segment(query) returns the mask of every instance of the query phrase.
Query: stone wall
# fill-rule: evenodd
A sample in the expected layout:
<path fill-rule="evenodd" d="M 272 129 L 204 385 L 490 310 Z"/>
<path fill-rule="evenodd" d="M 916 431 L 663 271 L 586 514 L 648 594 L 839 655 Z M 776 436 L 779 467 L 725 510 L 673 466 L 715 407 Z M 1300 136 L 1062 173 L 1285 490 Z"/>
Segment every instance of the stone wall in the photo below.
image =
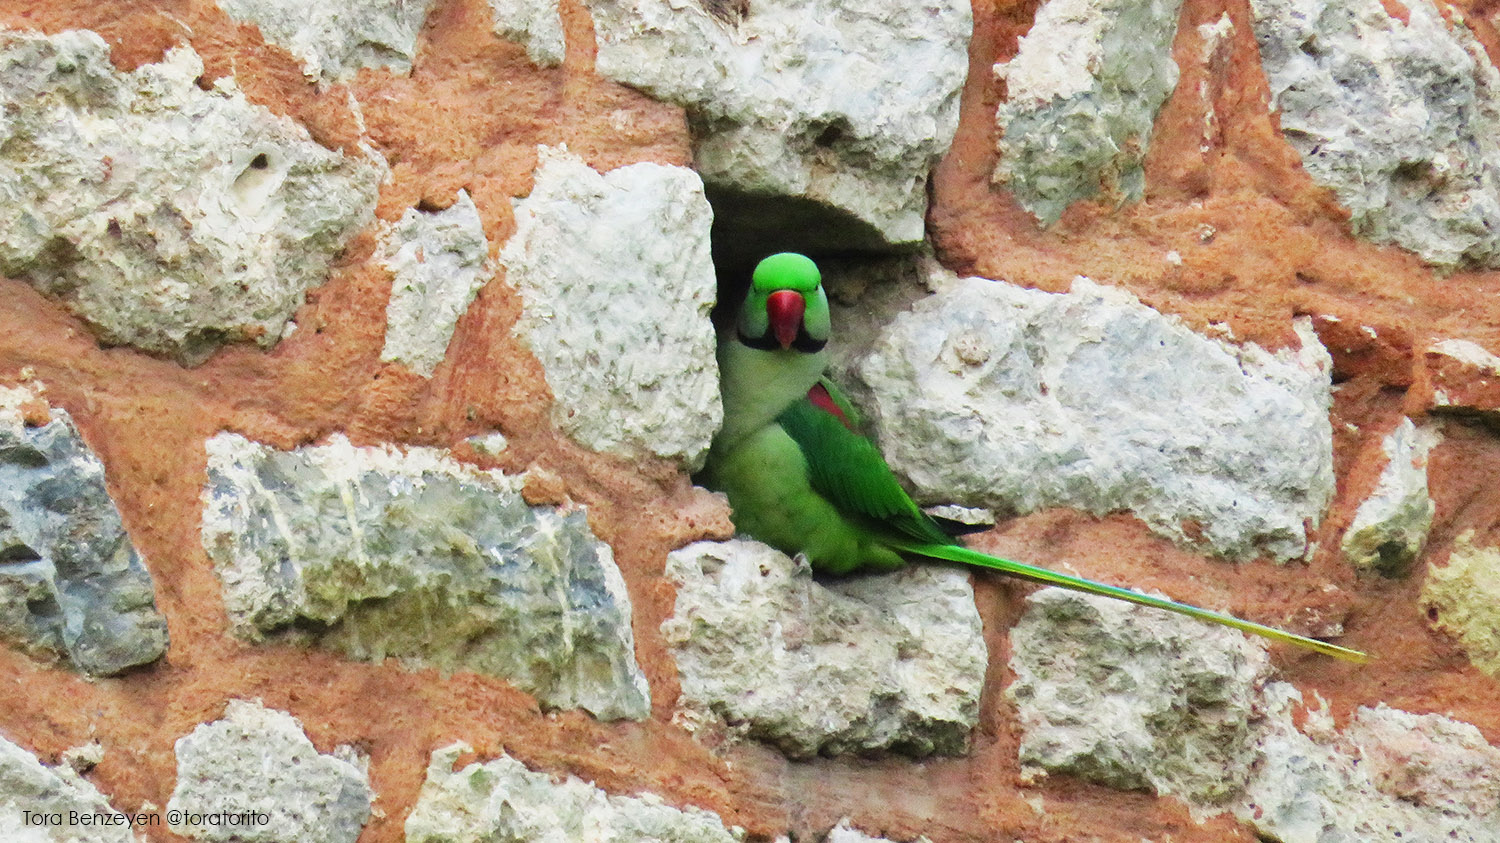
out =
<path fill-rule="evenodd" d="M 1483 2 L 1347 0 L 340 0 L 0 1 L 0 736 L 0 839 L 7 841 L 766 841 L 1285 841 L 1500 841 L 1500 246 L 1500 12 Z M 691 484 L 721 419 L 713 329 L 759 255 L 794 247 L 820 259 L 835 311 L 834 370 L 914 497 L 986 528 L 965 540 L 979 549 L 1203 605 L 1370 652 L 1372 663 L 1350 665 L 1161 613 L 936 565 L 838 581 L 815 577 L 804 562 L 734 536 L 725 500 Z"/>

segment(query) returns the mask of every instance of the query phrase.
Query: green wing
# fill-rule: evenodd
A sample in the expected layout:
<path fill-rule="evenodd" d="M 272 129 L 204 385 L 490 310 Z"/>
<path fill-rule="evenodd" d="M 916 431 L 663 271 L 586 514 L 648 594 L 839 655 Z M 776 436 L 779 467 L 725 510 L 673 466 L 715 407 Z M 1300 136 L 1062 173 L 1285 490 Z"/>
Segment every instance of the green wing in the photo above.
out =
<path fill-rule="evenodd" d="M 1363 653 L 1191 605 L 984 554 L 957 544 L 917 507 L 901 486 L 873 443 L 850 428 L 853 411 L 846 399 L 826 380 L 784 411 L 777 421 L 798 446 L 807 462 L 811 488 L 847 516 L 858 516 L 885 534 L 884 540 L 891 548 L 910 554 L 992 569 L 1010 576 L 1153 607 L 1212 622 L 1350 661 L 1365 661 L 1368 657 Z"/>
<path fill-rule="evenodd" d="M 825 379 L 803 399 L 793 403 L 776 421 L 796 443 L 807 460 L 811 488 L 847 516 L 859 516 L 873 527 L 925 543 L 951 544 L 953 540 L 925 515 L 905 491 L 873 443 L 845 424 L 858 418 L 845 397 Z"/>

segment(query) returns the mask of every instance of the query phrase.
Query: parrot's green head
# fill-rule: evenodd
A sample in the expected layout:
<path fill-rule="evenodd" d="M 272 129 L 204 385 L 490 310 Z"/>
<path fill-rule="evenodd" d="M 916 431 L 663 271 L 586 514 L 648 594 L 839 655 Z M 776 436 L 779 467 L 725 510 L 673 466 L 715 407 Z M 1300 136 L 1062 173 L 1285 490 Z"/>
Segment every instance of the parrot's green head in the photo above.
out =
<path fill-rule="evenodd" d="M 762 260 L 754 270 L 752 284 L 737 324 L 739 340 L 750 347 L 763 350 L 793 349 L 810 354 L 821 350 L 828 340 L 831 328 L 827 298 L 821 284 L 821 275 L 815 263 L 801 254 L 786 252 L 772 255 Z"/>

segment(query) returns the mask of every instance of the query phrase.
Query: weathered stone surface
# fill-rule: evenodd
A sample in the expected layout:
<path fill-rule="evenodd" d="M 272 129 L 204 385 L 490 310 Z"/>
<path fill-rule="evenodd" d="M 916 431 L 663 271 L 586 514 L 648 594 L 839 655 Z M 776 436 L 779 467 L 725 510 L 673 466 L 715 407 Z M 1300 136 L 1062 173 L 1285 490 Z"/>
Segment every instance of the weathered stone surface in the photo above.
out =
<path fill-rule="evenodd" d="M 586 0 L 596 25 L 599 73 L 689 109 L 695 137 L 695 165 L 711 189 L 758 197 L 788 197 L 805 201 L 748 207 L 736 224 L 754 230 L 753 215 L 801 213 L 818 225 L 785 225 L 783 248 L 819 249 L 884 248 L 916 244 L 924 235 L 927 172 L 950 144 L 957 126 L 959 94 L 967 73 L 967 47 L 973 22 L 968 1 L 942 0 L 920 4 L 889 0 L 854 3 L 823 0 L 756 0 L 748 14 L 715 18 L 701 4 L 658 0 Z M 732 201 L 720 207 L 733 214 Z"/>
<path fill-rule="evenodd" d="M 387 330 L 381 360 L 401 362 L 419 374 L 430 376 L 443 358 L 459 318 L 494 271 L 488 260 L 488 245 L 476 207 L 466 191 L 461 189 L 453 206 L 431 214 L 410 208 L 398 223 L 385 231 L 381 247 L 383 263 L 394 275 L 387 311 Z"/>
<path fill-rule="evenodd" d="M 1023 734 L 1019 752 L 1023 775 L 1032 780 L 1048 773 L 1068 773 L 1122 789 L 1146 789 L 1204 804 L 1224 803 L 1249 778 L 1254 758 L 1250 720 L 1258 688 L 1270 671 L 1264 646 L 1238 631 L 1108 599 L 1049 587 L 1030 596 L 1026 613 L 1011 631 L 1011 667 L 1017 677 L 1006 692 L 1015 702 Z"/>
<path fill-rule="evenodd" d="M 566 44 L 557 0 L 488 0 L 494 19 L 494 33 L 502 37 L 523 44 L 531 61 L 541 66 L 557 66 L 563 62 Z"/>
<path fill-rule="evenodd" d="M 1402 843 L 1410 841 L 1500 842 L 1500 751 L 1486 745 L 1474 726 L 1437 715 L 1416 715 L 1384 707 L 1359 709 L 1344 733 L 1339 733 L 1326 706 L 1304 707 L 1301 731 L 1293 724 L 1292 707 L 1303 702 L 1301 693 L 1290 685 L 1276 681 L 1265 688 L 1265 714 L 1258 727 L 1257 772 L 1233 812 L 1263 836 L 1288 843 Z"/>
<path fill-rule="evenodd" d="M 839 258 L 833 257 L 820 258 L 818 263 L 830 305 L 833 330 L 828 347 L 831 375 L 862 404 L 867 403 L 868 394 L 857 392 L 864 386 L 855 375 L 858 365 L 872 350 L 889 323 L 917 302 L 953 282 L 956 276 L 941 265 L 929 250 L 921 250 L 913 253 L 893 256 Z"/>
<path fill-rule="evenodd" d="M 0 387 L 0 636 L 38 655 L 63 657 L 86 674 L 109 675 L 158 659 L 168 648 L 166 621 L 156 609 L 153 582 L 130 540 L 106 488 L 104 467 L 79 436 L 65 410 L 49 409 L 45 425 L 27 426 L 22 406 L 33 402 L 45 407 L 39 394 L 28 389 Z"/>
<path fill-rule="evenodd" d="M 1176 86 L 1179 72 L 1171 51 L 1182 0 L 1049 0 L 1038 12 L 1014 59 L 994 65 L 996 76 L 1006 81 L 1008 100 L 998 107 L 996 118 L 1000 133 L 995 181 L 1008 187 L 1020 203 L 1046 226 L 1055 222 L 1072 202 L 1104 194 L 1118 202 L 1137 201 L 1144 195 L 1144 163 L 1156 114 Z"/>
<path fill-rule="evenodd" d="M 1195 334 L 1176 320 L 1145 307 L 1129 293 L 1078 278 L 1069 294 L 1051 294 L 978 278 L 952 281 L 893 320 L 854 369 L 884 456 L 910 482 L 920 500 L 1024 512 L 1063 505 L 1100 513 L 1129 509 L 1163 536 L 1228 557 L 1298 558 L 1306 551 L 1305 521 L 1316 525 L 1333 492 L 1329 357 L 1303 320 L 1297 323 L 1302 349 L 1273 353 Z"/>
<path fill-rule="evenodd" d="M 948 522 L 968 528 L 990 528 L 996 524 L 996 518 L 994 512 L 988 509 L 963 507 L 951 505 L 937 505 L 922 508 L 925 513 L 942 522 Z"/>
<path fill-rule="evenodd" d="M 1400 245 L 1437 266 L 1500 266 L 1500 76 L 1477 41 L 1457 16 L 1450 25 L 1429 0 L 1404 3 L 1405 22 L 1390 16 L 1379 0 L 1251 0 L 1256 35 L 1275 110 L 1287 141 L 1301 154 L 1305 171 L 1350 210 L 1353 231 L 1376 242 Z"/>
<path fill-rule="evenodd" d="M 209 439 L 208 483 L 204 490 L 203 543 L 222 581 L 232 632 L 251 641 L 273 636 L 307 640 L 359 659 L 404 658 L 415 664 L 490 674 L 514 683 L 551 708 L 584 708 L 601 718 L 644 718 L 649 710 L 649 693 L 635 658 L 629 598 L 608 546 L 594 538 L 582 511 L 527 506 L 520 495 L 521 479 L 462 465 L 436 449 L 355 448 L 340 436 L 326 444 L 282 453 L 231 433 Z"/>
<path fill-rule="evenodd" d="M 756 541 L 699 542 L 669 554 L 666 572 L 679 586 L 673 616 L 662 624 L 663 635 L 674 654 L 680 675 L 682 709 L 701 718 L 719 719 L 751 736 L 774 744 L 793 757 L 887 750 L 920 756 L 964 753 L 976 716 L 988 657 L 966 572 L 937 565 L 913 566 L 888 575 L 859 577 L 819 584 L 800 556 L 796 561 Z"/>
<path fill-rule="evenodd" d="M 868 835 L 851 826 L 847 818 L 830 830 L 823 843 L 891 843 L 887 838 L 879 838 Z M 929 839 L 923 835 L 911 841 L 911 843 L 930 843 Z"/>
<path fill-rule="evenodd" d="M 1018 677 L 1007 693 L 1016 701 L 1022 733 L 1020 753 L 1024 776 L 1063 772 L 1119 788 L 1148 790 L 1185 799 L 1199 815 L 1229 811 L 1265 838 L 1290 843 L 1399 843 L 1410 840 L 1500 842 L 1500 750 L 1486 744 L 1476 727 L 1435 714 L 1417 715 L 1384 707 L 1359 709 L 1341 733 L 1325 704 L 1305 706 L 1300 691 L 1285 682 L 1267 682 L 1269 667 L 1262 643 L 1234 631 L 1097 597 L 1047 588 L 1031 596 L 1027 612 L 1011 632 L 1012 667 Z"/>
<path fill-rule="evenodd" d="M 419 33 L 433 0 L 343 0 L 309 3 L 298 0 L 215 0 L 225 12 L 236 19 L 256 24 L 267 42 L 283 47 L 302 63 L 303 74 L 310 80 L 330 83 L 346 79 L 363 67 L 384 67 L 401 74 L 410 72 Z"/>
<path fill-rule="evenodd" d="M 1500 419 L 1500 358 L 1473 342 L 1459 339 L 1438 341 L 1426 349 L 1421 358 L 1427 388 L 1430 392 L 1429 405 L 1433 410 L 1472 414 Z"/>
<path fill-rule="evenodd" d="M 331 754 L 320 754 L 291 715 L 266 708 L 256 702 L 230 700 L 223 719 L 199 726 L 176 742 L 177 780 L 167 810 L 206 815 L 262 815 L 258 820 L 238 823 L 209 822 L 173 824 L 173 831 L 195 839 L 228 843 L 354 843 L 370 815 L 373 796 L 363 762 L 349 747 L 340 747 Z"/>
<path fill-rule="evenodd" d="M 1476 726 L 1436 714 L 1417 715 L 1380 704 L 1373 708 L 1358 708 L 1342 736 L 1352 748 L 1376 789 L 1388 799 L 1445 812 L 1468 812 L 1477 816 L 1500 815 L 1500 750 L 1486 742 Z M 1493 832 L 1500 839 L 1500 825 Z"/>
<path fill-rule="evenodd" d="M 526 841 L 530 843 L 635 843 L 642 840 L 664 843 L 737 843 L 745 838 L 740 828 L 726 828 L 717 814 L 694 807 L 674 808 L 650 793 L 633 796 L 614 796 L 572 776 L 560 781 L 526 768 L 522 763 L 504 754 L 489 763 L 474 763 L 456 771 L 452 768 L 461 754 L 472 751 L 467 745 L 457 744 L 434 751 L 418 801 L 405 822 L 406 843 L 486 843 L 490 841 Z"/>
<path fill-rule="evenodd" d="M 1474 664 L 1488 674 L 1500 680 L 1500 548 L 1474 545 L 1471 532 L 1458 537 L 1445 566 L 1430 565 L 1422 590 L 1421 603 L 1434 625 L 1455 638 Z"/>
<path fill-rule="evenodd" d="M 602 175 L 568 152 L 542 147 L 532 194 L 516 203 L 516 232 L 500 253 L 508 282 L 520 291 L 525 305 L 516 329 L 542 363 L 554 397 L 552 421 L 569 436 L 589 448 L 633 457 L 648 454 L 678 461 L 692 470 L 700 466 L 721 419 L 714 332 L 708 316 L 716 295 L 716 280 L 708 243 L 712 213 L 697 175 L 688 169 L 645 163 L 626 166 Z"/>
<path fill-rule="evenodd" d="M 0 31 L 0 102 L 6 115 L 0 133 L 0 263 L 0 273 L 23 279 L 62 301 L 95 329 L 103 341 L 171 355 L 188 364 L 200 362 L 225 340 L 254 340 L 266 348 L 276 343 L 307 289 L 324 281 L 332 261 L 352 233 L 371 219 L 382 168 L 319 147 L 301 126 L 248 102 L 228 77 L 206 92 L 194 83 L 203 73 L 202 61 L 188 48 L 170 50 L 165 61 L 122 74 L 111 65 L 105 41 L 89 31 L 70 31 L 51 36 Z"/>
<path fill-rule="evenodd" d="M 90 815 L 115 815 L 119 814 L 92 785 L 67 766 L 45 767 L 33 754 L 0 736 L 0 838 L 10 843 L 137 843 L 138 839 L 127 826 L 70 824 L 66 822 L 71 812 Z M 60 814 L 60 823 L 46 826 L 27 822 L 27 814 Z"/>
<path fill-rule="evenodd" d="M 1427 485 L 1427 457 L 1437 440 L 1436 434 L 1416 427 L 1410 419 L 1403 420 L 1383 441 L 1382 449 L 1388 461 L 1379 478 L 1376 487 L 1358 508 L 1353 521 L 1342 536 L 1341 549 L 1346 559 L 1357 568 L 1376 571 L 1386 576 L 1404 576 L 1425 545 L 1435 510 Z"/>

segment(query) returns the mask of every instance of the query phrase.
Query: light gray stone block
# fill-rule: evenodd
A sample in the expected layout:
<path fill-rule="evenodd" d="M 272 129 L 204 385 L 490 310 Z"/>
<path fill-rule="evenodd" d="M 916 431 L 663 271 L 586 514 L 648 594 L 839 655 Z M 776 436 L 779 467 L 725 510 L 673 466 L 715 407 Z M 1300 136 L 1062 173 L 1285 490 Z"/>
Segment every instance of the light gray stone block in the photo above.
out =
<path fill-rule="evenodd" d="M 530 60 L 537 65 L 548 67 L 560 65 L 564 59 L 566 44 L 557 0 L 488 0 L 494 19 L 494 32 L 501 37 L 521 43 L 525 47 Z"/>
<path fill-rule="evenodd" d="M 455 771 L 454 765 L 460 755 L 471 750 L 466 745 L 457 744 L 434 751 L 423 787 L 405 825 L 406 843 L 488 843 L 492 841 L 523 841 L 535 843 L 740 843 L 745 833 L 737 827 L 727 829 L 716 814 L 694 807 L 674 808 L 650 792 L 633 796 L 611 795 L 573 776 L 557 781 L 543 773 L 529 771 L 522 763 L 506 755 L 485 763 L 473 763 Z"/>
<path fill-rule="evenodd" d="M 1196 334 L 1177 321 L 1143 305 L 1127 292 L 1078 278 L 1068 294 L 1051 294 L 978 278 L 951 281 L 892 320 L 853 369 L 881 448 L 892 467 L 909 481 L 919 500 L 1023 513 L 1061 505 L 1097 513 L 1130 510 L 1163 536 L 1230 558 L 1265 555 L 1281 560 L 1304 556 L 1308 540 L 1304 523 L 1318 524 L 1333 491 L 1330 358 L 1307 324 L 1296 323 L 1302 348 L 1273 353 Z"/>
<path fill-rule="evenodd" d="M 410 208 L 397 224 L 385 230 L 381 245 L 381 260 L 393 274 L 391 295 L 387 308 L 387 329 L 381 360 L 403 363 L 416 372 L 430 377 L 445 354 L 458 320 L 493 273 L 488 257 L 488 244 L 476 207 L 466 191 L 461 189 L 454 204 L 445 210 L 429 213 Z"/>
<path fill-rule="evenodd" d="M 1413 840 L 1494 843 L 1500 840 L 1500 750 L 1486 745 L 1475 727 L 1437 714 L 1417 715 L 1383 706 L 1357 709 L 1347 729 L 1339 732 L 1325 704 L 1306 706 L 1301 693 L 1287 683 L 1276 682 L 1265 688 L 1265 717 L 1259 728 L 1257 773 L 1233 812 L 1261 835 L 1287 843 L 1406 843 Z M 1292 706 L 1302 707 L 1304 723 L 1300 730 L 1293 723 Z"/>
<path fill-rule="evenodd" d="M 948 147 L 957 128 L 959 95 L 966 77 L 972 14 L 967 0 L 936 0 L 918 5 L 898 0 L 755 0 L 745 17 L 714 17 L 701 4 L 676 0 L 588 0 L 599 46 L 597 69 L 601 74 L 688 109 L 695 136 L 695 165 L 711 189 L 737 195 L 803 200 L 752 206 L 743 213 L 806 214 L 807 225 L 784 225 L 783 237 L 797 240 L 778 248 L 827 249 L 912 247 L 923 239 L 928 171 Z M 755 230 L 755 219 L 737 219 L 740 228 Z"/>
<path fill-rule="evenodd" d="M 676 659 L 681 685 L 680 707 L 693 719 L 722 720 L 751 737 L 773 743 L 793 758 L 886 750 L 919 756 L 963 754 L 978 716 L 978 703 L 988 660 L 968 574 L 959 568 L 919 564 L 888 575 L 855 577 L 820 585 L 801 556 L 794 560 L 756 541 L 736 540 L 728 542 L 699 542 L 669 554 L 666 572 L 679 588 L 672 617 L 662 624 L 662 632 Z"/>
<path fill-rule="evenodd" d="M 994 73 L 1006 82 L 1008 99 L 998 107 L 996 119 L 1000 132 L 995 182 L 1005 185 L 1028 211 L 1046 226 L 1054 223 L 1071 203 L 1103 194 L 1121 203 L 1142 199 L 1145 183 L 1143 166 L 1157 112 L 1176 87 L 1179 73 L 1171 52 L 1182 0 L 1050 0 L 1039 9 L 1014 58 L 995 65 Z"/>
<path fill-rule="evenodd" d="M 199 726 L 176 742 L 177 782 L 166 810 L 194 815 L 172 825 L 172 831 L 194 839 L 222 843 L 354 843 L 369 817 L 374 796 L 362 760 L 349 747 L 340 747 L 331 754 L 320 754 L 291 715 L 252 702 L 230 700 L 224 718 Z"/>
<path fill-rule="evenodd" d="M 417 39 L 433 0 L 338 0 L 310 3 L 299 0 L 217 0 L 218 6 L 233 18 L 257 25 L 266 41 L 284 48 L 300 61 L 306 78 L 326 84 L 346 80 L 363 67 L 383 67 L 401 75 L 410 72 L 417 45 Z"/>
<path fill-rule="evenodd" d="M 1029 608 L 1011 632 L 1013 683 L 1008 692 L 1015 701 L 1022 733 L 1020 753 L 1024 776 L 1070 774 L 1122 789 L 1141 789 L 1185 799 L 1197 817 L 1230 812 L 1265 839 L 1291 843 L 1405 843 L 1412 841 L 1500 842 L 1500 749 L 1487 744 L 1475 726 L 1437 714 L 1418 715 L 1382 706 L 1357 709 L 1344 729 L 1338 729 L 1326 704 L 1315 696 L 1310 705 L 1293 685 L 1273 680 L 1262 643 L 1237 632 L 1097 597 L 1047 588 L 1028 598 Z"/>
<path fill-rule="evenodd" d="M 1011 631 L 1013 682 L 1006 691 L 1016 705 L 1022 732 L 1020 755 L 1024 776 L 1032 781 L 1050 773 L 1067 773 L 1122 789 L 1142 789 L 1181 796 L 1199 804 L 1218 804 L 1238 793 L 1249 777 L 1254 760 L 1251 720 L 1259 688 L 1271 670 L 1264 646 L 1238 631 L 1109 599 L 1049 587 L 1030 596 L 1026 613 Z"/>
<path fill-rule="evenodd" d="M 110 62 L 106 42 L 90 31 L 68 31 L 49 36 L 5 30 L 0 36 L 0 195 L 0 273 L 25 280 L 61 301 L 92 327 L 104 343 L 129 345 L 196 365 L 227 340 L 251 340 L 267 348 L 278 342 L 306 290 L 324 282 L 333 260 L 353 233 L 371 220 L 384 166 L 332 152 L 314 142 L 303 127 L 248 102 L 230 78 L 220 79 L 209 92 L 196 86 L 204 66 L 190 48 L 173 48 L 164 61 L 121 74 Z"/>
<path fill-rule="evenodd" d="M 567 151 L 542 147 L 533 192 L 516 203 L 516 231 L 500 253 L 508 282 L 520 291 L 524 307 L 516 330 L 541 362 L 554 397 L 552 422 L 584 447 L 633 457 L 651 455 L 676 461 L 691 470 L 700 467 L 722 418 L 713 328 L 708 316 L 716 295 L 716 281 L 708 240 L 713 215 L 697 175 L 689 169 L 642 163 L 600 174 Z"/>
<path fill-rule="evenodd" d="M 1386 576 L 1404 576 L 1425 545 L 1436 507 L 1428 492 L 1427 459 L 1429 451 L 1437 443 L 1437 434 L 1418 428 L 1406 418 L 1382 441 L 1382 449 L 1388 461 L 1371 493 L 1360 505 L 1341 541 L 1342 554 L 1358 569 L 1377 571 Z"/>
<path fill-rule="evenodd" d="M 93 785 L 64 764 L 50 769 L 29 752 L 0 736 L 0 838 L 10 843 L 139 843 L 143 839 L 132 831 L 131 821 L 149 821 L 149 815 L 123 816 L 115 810 Z M 73 823 L 69 819 L 74 814 L 121 818 L 125 824 L 115 825 Z"/>
<path fill-rule="evenodd" d="M 1374 241 L 1397 245 L 1440 267 L 1500 267 L 1500 75 L 1459 15 L 1449 22 L 1429 0 L 1406 2 L 1407 22 L 1390 17 L 1380 0 L 1253 0 L 1254 25 L 1263 65 L 1284 137 L 1301 154 L 1303 166 L 1315 182 L 1330 189 L 1350 213 L 1353 232 Z"/>
<path fill-rule="evenodd" d="M 520 494 L 521 479 L 462 465 L 435 448 L 356 448 L 339 436 L 326 445 L 283 452 L 226 433 L 209 440 L 208 482 L 204 491 L 203 544 L 221 580 L 232 631 L 241 638 L 304 640 L 367 661 L 395 657 L 448 671 L 468 670 L 500 677 L 535 695 L 546 708 L 585 708 L 600 719 L 643 718 L 649 713 L 649 691 L 635 658 L 629 596 L 609 548 L 593 536 L 582 510 L 527 506 Z"/>

